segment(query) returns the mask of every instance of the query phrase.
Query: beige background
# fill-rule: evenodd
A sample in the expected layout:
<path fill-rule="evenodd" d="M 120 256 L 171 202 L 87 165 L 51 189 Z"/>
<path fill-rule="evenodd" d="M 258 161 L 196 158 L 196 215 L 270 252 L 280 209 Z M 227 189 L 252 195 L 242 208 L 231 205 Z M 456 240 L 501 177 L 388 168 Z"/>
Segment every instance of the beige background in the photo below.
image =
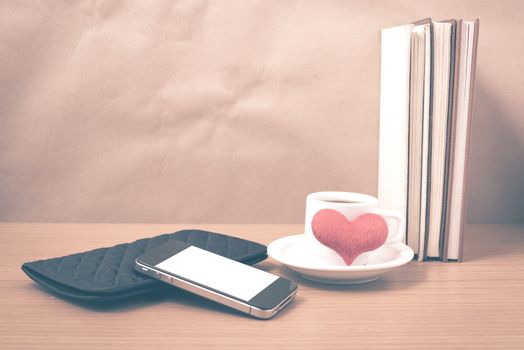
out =
<path fill-rule="evenodd" d="M 468 203 L 470 221 L 524 221 L 524 44 L 524 1 L 171 1 L 10 1 L 0 3 L 0 221 L 164 222 L 301 223 L 306 193 L 329 189 L 376 193 L 377 186 L 380 29 L 424 18 L 481 18 Z"/>

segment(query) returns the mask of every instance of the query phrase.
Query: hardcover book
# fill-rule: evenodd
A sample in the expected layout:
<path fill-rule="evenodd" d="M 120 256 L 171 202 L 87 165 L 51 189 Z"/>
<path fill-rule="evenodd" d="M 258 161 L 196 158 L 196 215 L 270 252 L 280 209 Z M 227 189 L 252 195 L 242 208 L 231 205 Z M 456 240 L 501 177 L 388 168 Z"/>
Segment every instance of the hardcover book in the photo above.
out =
<path fill-rule="evenodd" d="M 458 20 L 434 21 L 426 19 L 415 23 L 383 29 L 381 37 L 381 84 L 378 197 L 380 207 L 399 210 L 406 215 L 406 242 L 416 253 L 420 261 L 427 259 L 461 260 L 465 209 L 465 199 L 473 91 L 479 22 Z"/>

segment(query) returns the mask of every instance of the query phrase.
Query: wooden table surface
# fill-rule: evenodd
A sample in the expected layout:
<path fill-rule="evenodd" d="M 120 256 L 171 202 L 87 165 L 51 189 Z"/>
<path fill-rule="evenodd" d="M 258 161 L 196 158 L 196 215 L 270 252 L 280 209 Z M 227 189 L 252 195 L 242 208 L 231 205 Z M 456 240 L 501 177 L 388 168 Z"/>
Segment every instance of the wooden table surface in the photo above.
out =
<path fill-rule="evenodd" d="M 466 230 L 465 263 L 412 262 L 369 284 L 357 286 L 329 286 L 308 282 L 270 259 L 257 265 L 261 268 L 296 280 L 300 286 L 296 300 L 272 320 L 264 321 L 254 319 L 174 288 L 170 294 L 159 293 L 101 307 L 68 302 L 45 291 L 23 274 L 20 267 L 23 262 L 73 253 L 191 227 L 227 233 L 267 244 L 278 237 L 302 232 L 302 225 L 141 225 L 99 224 L 47 224 L 3 223 L 0 227 L 0 349 L 27 349 L 38 348 L 61 349 L 87 348 L 106 349 L 272 349 L 385 348 L 472 348 L 524 349 L 524 225 L 494 225 L 468 226 Z"/>

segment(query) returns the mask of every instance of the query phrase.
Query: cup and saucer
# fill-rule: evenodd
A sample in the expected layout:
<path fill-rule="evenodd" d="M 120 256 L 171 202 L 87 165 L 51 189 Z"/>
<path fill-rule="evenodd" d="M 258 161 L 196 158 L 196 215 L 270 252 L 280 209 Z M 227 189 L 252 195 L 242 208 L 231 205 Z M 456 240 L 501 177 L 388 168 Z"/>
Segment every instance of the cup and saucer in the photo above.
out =
<path fill-rule="evenodd" d="M 270 257 L 297 272 L 306 279 L 321 283 L 348 285 L 365 283 L 375 281 L 383 274 L 410 262 L 414 256 L 413 250 L 401 242 L 405 222 L 403 216 L 397 211 L 378 209 L 378 198 L 365 194 L 345 192 L 318 192 L 307 195 L 306 209 L 305 232 L 301 234 L 288 236 L 278 239 L 269 244 L 267 252 Z M 370 213 L 382 216 L 385 220 L 392 219 L 395 223 L 395 230 L 386 229 L 387 238 L 375 249 L 360 254 L 349 264 L 334 250 L 321 243 L 316 237 L 312 226 L 316 214 L 326 209 L 342 214 L 348 222 L 354 222 L 363 215 Z"/>

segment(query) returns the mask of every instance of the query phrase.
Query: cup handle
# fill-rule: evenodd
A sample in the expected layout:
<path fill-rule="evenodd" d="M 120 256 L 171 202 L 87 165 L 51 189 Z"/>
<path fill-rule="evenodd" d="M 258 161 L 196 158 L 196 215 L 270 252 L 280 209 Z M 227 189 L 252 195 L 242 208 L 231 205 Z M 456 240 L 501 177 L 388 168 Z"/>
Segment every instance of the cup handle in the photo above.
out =
<path fill-rule="evenodd" d="M 402 232 L 402 228 L 404 227 L 405 221 L 404 217 L 398 211 L 394 210 L 387 210 L 379 209 L 377 213 L 381 215 L 385 218 L 389 218 L 393 219 L 396 223 L 396 230 L 395 234 L 391 236 L 388 231 L 388 237 L 385 243 L 388 244 L 393 244 L 399 242 L 401 242 L 403 237 Z"/>

